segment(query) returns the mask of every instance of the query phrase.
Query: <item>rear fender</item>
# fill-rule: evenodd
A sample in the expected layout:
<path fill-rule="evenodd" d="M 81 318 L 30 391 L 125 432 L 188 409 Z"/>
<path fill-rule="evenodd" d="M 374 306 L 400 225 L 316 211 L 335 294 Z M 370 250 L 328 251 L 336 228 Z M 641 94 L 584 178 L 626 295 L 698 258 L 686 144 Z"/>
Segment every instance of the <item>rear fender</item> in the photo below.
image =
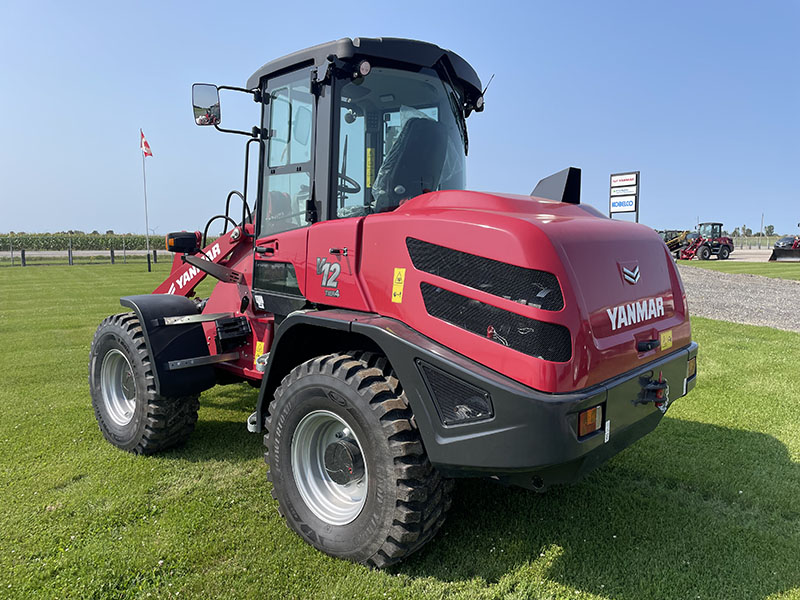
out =
<path fill-rule="evenodd" d="M 333 309 L 321 311 L 298 311 L 289 315 L 279 326 L 262 381 L 256 409 L 257 430 L 261 431 L 276 389 L 293 368 L 316 356 L 356 349 L 378 352 L 386 356 L 404 388 L 424 443 L 433 443 L 435 412 L 431 414 L 430 401 L 424 391 L 425 387 L 414 362 L 414 356 L 408 348 L 420 350 L 425 343 L 430 341 L 398 321 L 363 312 Z M 410 335 L 414 340 L 405 340 Z"/>
<path fill-rule="evenodd" d="M 168 365 L 170 361 L 209 356 L 209 351 L 201 323 L 177 325 L 163 325 L 163 318 L 198 314 L 199 310 L 195 302 L 189 298 L 167 294 L 148 294 L 124 297 L 120 299 L 121 305 L 131 308 L 137 314 L 144 333 L 144 338 L 154 369 L 156 392 L 164 396 L 173 397 L 197 394 L 214 386 L 216 381 L 213 367 L 207 365 L 176 370 L 169 370 Z"/>
<path fill-rule="evenodd" d="M 329 353 L 357 349 L 380 352 L 388 359 L 404 390 L 429 457 L 434 464 L 454 464 L 463 459 L 457 444 L 449 443 L 470 436 L 463 427 L 446 428 L 442 425 L 417 364 L 417 360 L 440 364 L 447 372 L 467 383 L 481 387 L 487 379 L 502 387 L 511 385 L 516 392 L 523 393 L 528 389 L 440 345 L 396 320 L 368 313 L 344 310 L 326 310 L 297 312 L 290 314 L 281 324 L 277 331 L 261 386 L 256 409 L 256 431 L 262 431 L 271 400 L 282 379 L 296 366 L 311 358 Z M 477 437 L 487 434 L 482 431 Z"/>
<path fill-rule="evenodd" d="M 352 333 L 352 323 L 357 319 L 371 317 L 366 313 L 343 310 L 326 310 L 324 311 L 296 311 L 290 314 L 280 323 L 269 353 L 269 357 L 261 384 L 256 410 L 257 431 L 261 431 L 268 412 L 269 404 L 282 379 L 295 367 L 309 359 L 329 353 L 350 350 L 355 348 L 382 351 L 370 338 Z"/>

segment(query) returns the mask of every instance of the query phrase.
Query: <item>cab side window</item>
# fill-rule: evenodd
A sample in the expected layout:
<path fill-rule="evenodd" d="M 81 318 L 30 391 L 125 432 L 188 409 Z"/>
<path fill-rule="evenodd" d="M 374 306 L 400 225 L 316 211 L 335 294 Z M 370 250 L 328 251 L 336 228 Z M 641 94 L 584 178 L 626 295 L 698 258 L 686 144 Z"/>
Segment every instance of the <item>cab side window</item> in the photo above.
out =
<path fill-rule="evenodd" d="M 259 232 L 260 237 L 306 226 L 306 207 L 311 191 L 311 166 L 313 139 L 314 108 L 313 97 L 309 89 L 310 78 L 306 69 L 273 79 L 268 83 L 269 107 L 265 114 L 265 126 L 269 131 L 267 156 Z"/>

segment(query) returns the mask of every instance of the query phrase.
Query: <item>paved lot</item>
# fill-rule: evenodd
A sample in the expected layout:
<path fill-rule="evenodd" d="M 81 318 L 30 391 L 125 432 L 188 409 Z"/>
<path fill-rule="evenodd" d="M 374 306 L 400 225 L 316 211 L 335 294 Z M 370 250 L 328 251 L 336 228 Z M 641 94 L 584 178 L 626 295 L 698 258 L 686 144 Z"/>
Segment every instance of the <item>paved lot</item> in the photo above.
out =
<path fill-rule="evenodd" d="M 736 248 L 730 256 L 729 260 L 753 262 L 767 262 L 772 252 L 772 248 L 766 248 L 758 249 L 754 247 L 753 249 L 741 248 Z M 714 261 L 718 259 L 710 259 Z"/>

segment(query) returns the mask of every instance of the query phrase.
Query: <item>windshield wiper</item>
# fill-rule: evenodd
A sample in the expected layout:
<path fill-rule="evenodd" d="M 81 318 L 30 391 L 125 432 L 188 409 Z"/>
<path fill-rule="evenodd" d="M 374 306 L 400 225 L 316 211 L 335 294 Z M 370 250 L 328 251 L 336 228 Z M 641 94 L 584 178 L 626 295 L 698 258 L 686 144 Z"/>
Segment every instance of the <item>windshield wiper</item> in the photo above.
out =
<path fill-rule="evenodd" d="M 438 70 L 444 73 L 449 90 L 445 87 L 453 115 L 457 123 L 463 142 L 466 156 L 468 153 L 468 137 L 462 104 L 459 100 L 455 91 L 456 88 L 446 66 L 440 61 Z"/>
<path fill-rule="evenodd" d="M 465 151 L 465 155 L 468 154 L 468 136 L 463 114 L 459 109 L 458 101 L 454 92 L 449 92 L 448 97 L 453 115 L 457 123 L 464 146 Z"/>

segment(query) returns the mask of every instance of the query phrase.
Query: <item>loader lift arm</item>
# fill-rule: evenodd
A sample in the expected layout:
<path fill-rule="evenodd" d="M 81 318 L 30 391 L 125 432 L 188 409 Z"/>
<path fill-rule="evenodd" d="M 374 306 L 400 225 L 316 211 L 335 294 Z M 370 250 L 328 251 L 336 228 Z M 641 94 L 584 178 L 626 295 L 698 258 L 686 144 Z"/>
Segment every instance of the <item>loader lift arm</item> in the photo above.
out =
<path fill-rule="evenodd" d="M 170 274 L 152 293 L 157 294 L 170 294 L 191 297 L 195 289 L 205 278 L 209 274 L 224 281 L 232 281 L 231 277 L 235 278 L 237 283 L 244 283 L 244 275 L 230 269 L 227 265 L 234 264 L 245 254 L 252 251 L 253 229 L 253 224 L 246 224 L 235 228 L 209 244 L 193 257 L 176 253 Z M 203 260 L 212 264 L 207 265 L 199 264 Z M 217 267 L 225 267 L 224 270 Z"/>

